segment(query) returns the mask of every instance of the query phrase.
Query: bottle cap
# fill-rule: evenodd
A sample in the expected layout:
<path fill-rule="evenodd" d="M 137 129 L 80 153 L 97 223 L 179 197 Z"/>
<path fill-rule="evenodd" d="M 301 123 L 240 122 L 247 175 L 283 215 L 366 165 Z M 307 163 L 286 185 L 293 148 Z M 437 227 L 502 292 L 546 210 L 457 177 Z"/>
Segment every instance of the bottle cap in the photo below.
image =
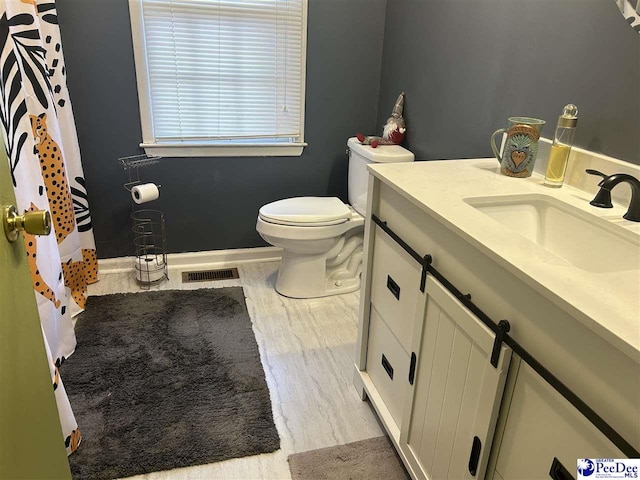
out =
<path fill-rule="evenodd" d="M 577 117 L 578 111 L 577 107 L 573 104 L 567 104 L 563 109 L 562 114 L 558 118 L 558 122 L 556 126 L 566 128 L 575 128 L 577 125 Z"/>

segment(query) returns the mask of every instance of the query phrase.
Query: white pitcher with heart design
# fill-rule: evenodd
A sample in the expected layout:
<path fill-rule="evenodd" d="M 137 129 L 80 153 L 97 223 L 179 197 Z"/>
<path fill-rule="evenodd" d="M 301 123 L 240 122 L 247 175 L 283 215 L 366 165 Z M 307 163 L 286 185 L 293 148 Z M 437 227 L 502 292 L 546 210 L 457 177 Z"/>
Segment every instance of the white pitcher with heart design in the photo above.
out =
<path fill-rule="evenodd" d="M 546 122 L 544 120 L 528 117 L 508 117 L 509 127 L 496 130 L 491 136 L 490 140 L 492 149 L 501 166 L 501 173 L 508 176 L 522 178 L 532 176 L 538 149 L 538 142 L 543 127 Z M 507 134 L 503 150 L 501 155 L 495 141 L 497 135 L 502 133 Z"/>

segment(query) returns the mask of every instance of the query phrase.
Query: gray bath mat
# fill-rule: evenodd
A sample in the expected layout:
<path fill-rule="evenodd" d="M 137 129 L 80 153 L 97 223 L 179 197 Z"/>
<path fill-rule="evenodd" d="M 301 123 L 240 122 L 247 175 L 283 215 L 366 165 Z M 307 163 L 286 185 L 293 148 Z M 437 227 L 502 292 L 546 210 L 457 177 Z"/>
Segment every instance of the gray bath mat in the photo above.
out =
<path fill-rule="evenodd" d="M 278 450 L 280 442 L 273 420 L 269 393 L 241 287 L 184 291 L 162 291 L 89 297 L 85 311 L 76 323 L 77 349 L 61 368 L 61 375 L 83 437 L 80 447 L 69 458 L 74 478 L 108 479 L 214 462 Z"/>
<path fill-rule="evenodd" d="M 378 437 L 356 442 L 290 455 L 288 459 L 292 480 L 369 480 L 373 479 L 396 480 L 409 480 L 410 478 L 387 437 Z"/>

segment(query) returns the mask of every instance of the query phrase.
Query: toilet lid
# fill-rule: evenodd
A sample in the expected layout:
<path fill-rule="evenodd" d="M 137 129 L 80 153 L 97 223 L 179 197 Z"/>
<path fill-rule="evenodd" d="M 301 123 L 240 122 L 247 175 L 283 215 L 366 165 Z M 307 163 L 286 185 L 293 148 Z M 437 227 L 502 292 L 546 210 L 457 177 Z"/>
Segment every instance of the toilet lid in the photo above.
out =
<path fill-rule="evenodd" d="M 321 226 L 341 224 L 347 221 L 352 215 L 350 209 L 341 200 L 336 197 L 296 197 L 281 200 L 270 203 L 260 208 L 259 215 L 266 221 L 273 223 L 287 225 L 306 225 Z"/>

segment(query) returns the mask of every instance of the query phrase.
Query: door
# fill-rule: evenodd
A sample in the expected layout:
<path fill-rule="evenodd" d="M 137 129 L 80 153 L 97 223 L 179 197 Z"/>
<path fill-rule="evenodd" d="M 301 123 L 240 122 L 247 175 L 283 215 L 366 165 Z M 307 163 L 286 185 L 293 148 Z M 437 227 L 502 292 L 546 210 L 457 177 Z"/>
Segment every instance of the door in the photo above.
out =
<path fill-rule="evenodd" d="M 0 226 L 0 479 L 67 479 L 71 478 L 50 376 L 34 293 L 31 283 L 22 236 L 12 243 L 7 240 L 2 226 Z M 5 150 L 3 145 L 0 149 L 0 207 L 16 205 Z"/>
<path fill-rule="evenodd" d="M 496 471 L 501 478 L 512 480 L 537 478 L 568 479 L 577 475 L 576 460 L 600 458 L 621 459 L 627 457 L 581 413 L 527 364 L 522 361 L 519 366 L 500 447 Z M 558 464 L 562 465 L 564 470 L 568 471 L 571 476 L 557 474 Z"/>
<path fill-rule="evenodd" d="M 498 412 L 512 351 L 503 343 L 496 368 L 490 364 L 495 335 L 435 279 L 429 275 L 426 285 L 427 298 L 425 320 L 421 333 L 415 336 L 413 348 L 417 353 L 415 379 L 409 393 L 402 423 L 400 447 L 417 477 L 427 479 L 482 479 L 486 469 Z"/>

